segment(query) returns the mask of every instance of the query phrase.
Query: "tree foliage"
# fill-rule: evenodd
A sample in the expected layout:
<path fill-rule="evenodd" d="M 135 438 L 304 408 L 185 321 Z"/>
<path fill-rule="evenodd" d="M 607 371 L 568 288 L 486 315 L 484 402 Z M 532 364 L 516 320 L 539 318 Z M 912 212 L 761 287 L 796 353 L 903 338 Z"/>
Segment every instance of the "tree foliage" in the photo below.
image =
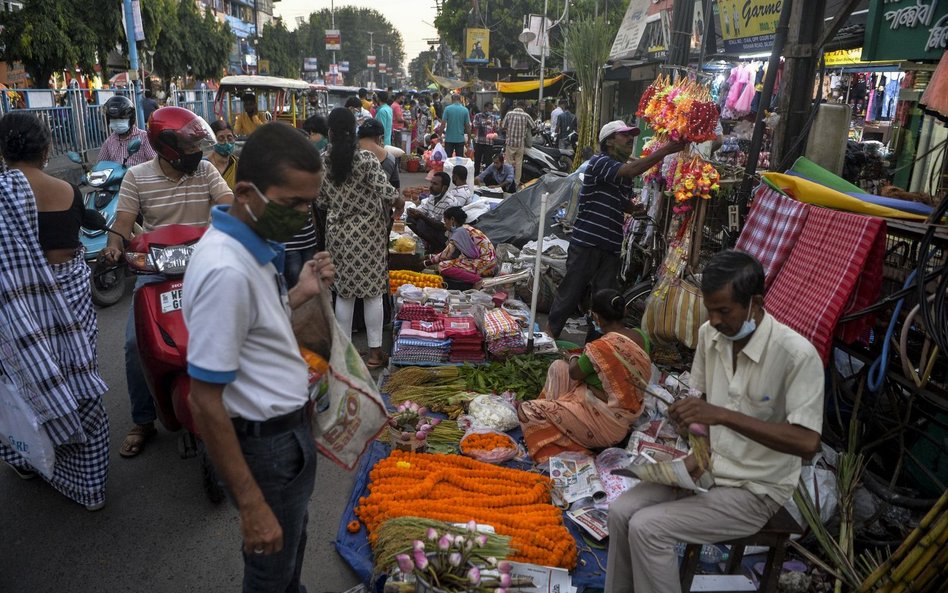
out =
<path fill-rule="evenodd" d="M 4 48 L 3 57 L 9 61 L 21 61 L 36 87 L 47 88 L 51 74 L 61 69 L 78 67 L 90 72 L 95 61 L 96 49 L 96 35 L 85 19 L 85 12 L 73 2 L 63 3 L 57 0 L 30 0 L 18 11 L 0 13 L 0 23 L 3 27 L 0 40 Z"/>
<path fill-rule="evenodd" d="M 270 61 L 270 75 L 294 78 L 299 78 L 301 65 L 297 36 L 289 31 L 281 20 L 276 25 L 269 23 L 265 24 L 257 48 L 258 59 Z"/>
<path fill-rule="evenodd" d="M 425 88 L 429 83 L 425 70 L 425 66 L 430 66 L 437 58 L 437 50 L 426 50 L 421 52 L 409 63 L 408 70 L 409 79 L 413 87 L 419 89 Z"/>
<path fill-rule="evenodd" d="M 180 1 L 177 5 L 172 18 L 157 20 L 161 27 L 155 46 L 154 67 L 157 74 L 167 79 L 187 74 L 191 74 L 199 79 L 218 78 L 227 62 L 233 38 L 228 24 L 219 23 L 208 8 L 202 17 L 194 2 Z"/>
<path fill-rule="evenodd" d="M 342 38 L 341 50 L 335 52 L 337 62 L 348 61 L 350 65 L 348 80 L 357 80 L 365 78 L 366 56 L 375 53 L 377 61 L 393 65 L 399 70 L 404 62 L 404 49 L 401 35 L 383 15 L 374 9 L 343 6 L 335 10 L 335 29 L 340 30 Z M 264 27 L 260 47 L 260 58 L 270 60 L 272 72 L 287 76 L 299 77 L 304 58 L 317 58 L 320 69 L 327 70 L 332 60 L 332 52 L 325 49 L 325 30 L 334 28 L 332 13 L 328 8 L 312 13 L 294 32 L 288 32 L 284 26 Z M 382 59 L 380 43 L 386 45 L 385 58 Z M 294 64 L 290 70 L 289 61 L 292 57 Z"/>
<path fill-rule="evenodd" d="M 456 52 L 464 53 L 464 28 L 490 28 L 490 59 L 498 58 L 503 66 L 509 66 L 511 57 L 518 59 L 528 59 L 524 46 L 519 42 L 518 37 L 522 30 L 525 16 L 531 14 L 542 15 L 544 2 L 540 0 L 506 0 L 500 2 L 485 0 L 475 3 L 476 8 L 472 9 L 470 0 L 444 0 L 441 12 L 434 22 L 444 42 Z M 608 3 L 602 0 L 571 0 L 566 24 L 576 19 L 591 16 L 598 11 L 605 12 L 608 4 L 608 13 L 602 21 L 603 35 L 607 35 L 607 26 L 617 27 L 621 21 L 630 0 L 615 0 Z M 563 52 L 563 27 L 558 27 L 549 31 L 551 54 L 561 56 Z M 547 18 L 554 21 L 562 16 L 564 8 L 563 0 L 549 0 Z"/>

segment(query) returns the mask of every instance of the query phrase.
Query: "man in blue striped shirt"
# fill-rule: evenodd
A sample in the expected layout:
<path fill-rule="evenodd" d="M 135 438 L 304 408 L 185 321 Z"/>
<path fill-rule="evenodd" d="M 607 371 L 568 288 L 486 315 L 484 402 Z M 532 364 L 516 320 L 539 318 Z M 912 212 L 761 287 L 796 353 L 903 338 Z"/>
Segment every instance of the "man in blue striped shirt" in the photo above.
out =
<path fill-rule="evenodd" d="M 617 283 L 625 213 L 632 211 L 632 181 L 670 154 L 681 151 L 686 145 L 682 142 L 670 142 L 647 157 L 638 159 L 632 158 L 633 141 L 640 130 L 617 120 L 604 125 L 599 134 L 600 152 L 591 158 L 585 171 L 578 203 L 578 212 L 568 251 L 566 276 L 560 285 L 549 315 L 548 332 L 558 339 L 569 316 L 575 313 L 587 289 L 591 286 L 592 292 L 607 288 L 618 288 Z"/>

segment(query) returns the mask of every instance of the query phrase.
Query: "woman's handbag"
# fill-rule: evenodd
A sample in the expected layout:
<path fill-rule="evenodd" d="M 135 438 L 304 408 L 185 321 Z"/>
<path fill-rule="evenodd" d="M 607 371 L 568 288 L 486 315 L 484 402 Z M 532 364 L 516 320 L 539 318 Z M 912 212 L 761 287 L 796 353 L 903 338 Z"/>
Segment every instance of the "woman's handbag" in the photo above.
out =
<path fill-rule="evenodd" d="M 325 338 L 307 339 L 302 327 L 314 328 L 314 333 L 322 333 L 329 327 L 331 338 L 328 366 L 319 389 L 311 389 L 311 393 L 321 393 L 311 419 L 314 438 L 319 451 L 345 469 L 352 470 L 362 454 L 387 424 L 388 415 L 377 386 L 358 351 L 342 331 L 335 318 L 328 287 L 324 287 L 320 295 L 310 300 L 294 312 L 293 325 L 297 338 L 303 346 L 317 353 L 325 352 Z"/>

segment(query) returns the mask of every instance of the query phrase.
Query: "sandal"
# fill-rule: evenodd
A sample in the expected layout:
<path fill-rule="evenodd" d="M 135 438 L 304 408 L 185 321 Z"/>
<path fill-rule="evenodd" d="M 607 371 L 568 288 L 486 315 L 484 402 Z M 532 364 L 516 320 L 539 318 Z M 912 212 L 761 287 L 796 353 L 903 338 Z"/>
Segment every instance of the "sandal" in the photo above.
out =
<path fill-rule="evenodd" d="M 129 458 L 139 455 L 142 451 L 144 444 L 158 432 L 152 424 L 144 425 L 138 425 L 136 424 L 128 433 L 120 448 L 119 452 L 122 457 Z"/>
<path fill-rule="evenodd" d="M 389 364 L 389 356 L 386 354 L 382 354 L 382 357 L 379 359 L 374 361 L 370 359 L 366 360 L 366 364 L 367 368 L 372 369 L 376 369 L 384 367 Z"/>

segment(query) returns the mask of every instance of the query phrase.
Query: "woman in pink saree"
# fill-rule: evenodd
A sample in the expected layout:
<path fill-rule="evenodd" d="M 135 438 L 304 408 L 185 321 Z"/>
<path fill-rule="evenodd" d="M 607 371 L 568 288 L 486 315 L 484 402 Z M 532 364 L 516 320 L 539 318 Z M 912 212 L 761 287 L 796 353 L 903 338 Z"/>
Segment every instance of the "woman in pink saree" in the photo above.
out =
<path fill-rule="evenodd" d="M 626 328 L 623 324 L 625 304 L 620 294 L 613 290 L 600 290 L 594 297 L 592 307 L 594 321 L 604 335 L 586 345 L 583 354 L 554 362 L 550 367 L 544 389 L 539 398 L 522 404 L 519 411 L 519 417 L 528 449 L 534 462 L 542 462 L 564 451 L 586 452 L 615 445 L 623 440 L 642 411 L 644 395 L 651 372 L 651 363 L 647 353 L 648 343 L 640 330 Z"/>

